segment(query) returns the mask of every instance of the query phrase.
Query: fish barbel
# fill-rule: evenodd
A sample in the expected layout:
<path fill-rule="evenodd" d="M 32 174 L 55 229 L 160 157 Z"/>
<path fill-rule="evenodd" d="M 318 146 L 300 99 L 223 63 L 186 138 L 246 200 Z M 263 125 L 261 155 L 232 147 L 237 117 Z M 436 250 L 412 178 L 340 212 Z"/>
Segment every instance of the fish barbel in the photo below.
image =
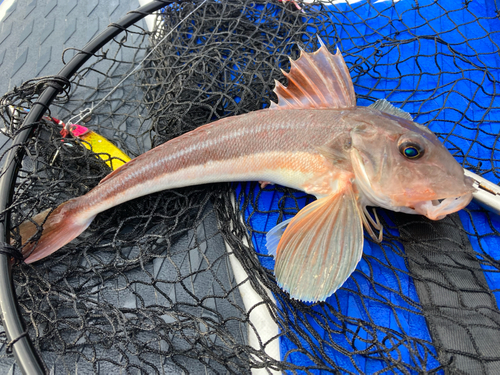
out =
<path fill-rule="evenodd" d="M 219 120 L 185 134 L 143 154 L 114 171 L 87 194 L 67 201 L 53 211 L 42 212 L 19 227 L 24 244 L 22 251 L 27 263 L 35 262 L 58 250 L 85 230 L 97 214 L 122 203 L 160 190 L 225 181 L 264 181 L 302 190 L 319 198 L 299 212 L 294 218 L 278 225 L 269 232 L 267 246 L 270 253 L 275 255 L 275 273 L 278 284 L 294 298 L 306 301 L 322 301 L 338 289 L 354 270 L 362 255 L 363 243 L 363 225 L 371 236 L 380 240 L 382 226 L 368 214 L 366 206 L 379 206 L 391 210 L 424 215 L 433 220 L 439 219 L 466 206 L 472 198 L 472 181 L 464 175 L 463 169 L 430 130 L 412 121 L 411 116 L 382 99 L 369 107 L 357 107 L 353 84 L 340 51 L 333 56 L 322 42 L 320 49 L 313 53 L 302 52 L 296 61 L 291 60 L 291 71 L 285 74 L 289 82 L 287 88 L 276 81 L 277 103 L 272 103 L 270 108 Z M 43 232 L 37 240 L 35 221 L 42 224 Z"/>

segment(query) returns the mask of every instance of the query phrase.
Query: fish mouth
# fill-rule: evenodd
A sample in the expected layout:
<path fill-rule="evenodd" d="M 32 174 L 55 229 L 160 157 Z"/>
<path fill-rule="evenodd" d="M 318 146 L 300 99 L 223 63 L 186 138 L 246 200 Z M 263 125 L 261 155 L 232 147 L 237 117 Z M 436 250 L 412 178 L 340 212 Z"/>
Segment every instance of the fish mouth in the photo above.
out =
<path fill-rule="evenodd" d="M 447 215 L 453 213 L 462 209 L 469 204 L 473 197 L 471 192 L 466 193 L 466 194 L 456 197 L 418 202 L 409 207 L 419 214 L 423 215 L 432 220 L 438 220 L 442 219 Z"/>

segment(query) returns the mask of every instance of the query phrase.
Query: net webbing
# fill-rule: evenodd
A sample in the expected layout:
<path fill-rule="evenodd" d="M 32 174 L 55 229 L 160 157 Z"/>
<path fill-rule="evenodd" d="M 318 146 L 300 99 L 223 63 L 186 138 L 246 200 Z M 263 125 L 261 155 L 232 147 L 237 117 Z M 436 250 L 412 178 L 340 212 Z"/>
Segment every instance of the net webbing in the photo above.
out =
<path fill-rule="evenodd" d="M 500 371 L 495 347 L 498 347 L 499 337 L 496 323 L 500 318 L 496 301 L 487 284 L 481 265 L 467 239 L 465 233 L 455 229 L 460 223 L 458 215 L 452 215 L 432 225 L 424 221 L 408 221 L 408 218 L 395 215 L 400 229 L 400 239 L 405 247 L 408 269 L 417 276 L 414 281 L 422 308 L 425 313 L 434 344 L 437 349 L 441 363 L 446 363 L 452 372 L 463 371 L 467 373 L 495 373 Z"/>
<path fill-rule="evenodd" d="M 33 341 L 49 369 L 59 372 L 84 372 L 201 373 L 247 373 L 254 369 L 317 373 L 411 373 L 438 370 L 494 373 L 500 357 L 498 347 L 484 338 L 498 336 L 499 218 L 474 204 L 442 224 L 379 210 L 386 230 L 381 246 L 366 238 L 364 256 L 353 276 L 326 303 L 308 304 L 289 299 L 274 283 L 272 258 L 266 255 L 265 233 L 277 223 L 289 218 L 313 198 L 283 187 L 244 183 L 237 185 L 224 184 L 181 189 L 154 194 L 124 204 L 98 216 L 86 233 L 44 261 L 15 267 L 13 276 L 19 303 Z M 317 49 L 317 34 L 333 51 L 336 45 L 342 50 L 353 79 L 360 106 L 384 98 L 412 114 L 417 121 L 432 128 L 462 165 L 497 183 L 500 100 L 496 94 L 500 58 L 498 54 L 500 22 L 493 1 L 398 1 L 306 4 L 271 1 L 207 2 L 159 45 L 164 35 L 195 7 L 189 3 L 165 7 L 152 34 L 135 26 L 114 40 L 75 77 L 67 100 L 62 99 L 50 107 L 52 116 L 66 120 L 103 98 L 156 45 L 153 55 L 102 104 L 85 124 L 133 156 L 208 122 L 269 106 L 275 79 L 286 82 L 279 69 L 289 69 L 288 57 L 297 58 L 300 46 L 310 51 Z M 107 165 L 75 140 L 61 141 L 58 125 L 43 120 L 33 139 L 28 142 L 10 210 L 14 227 L 33 214 L 88 191 L 110 172 Z M 245 302 L 248 295 L 241 291 L 251 285 L 269 316 L 280 330 L 265 334 Z M 27 105 L 37 100 L 35 93 L 4 104 Z M 247 274 L 235 274 L 233 253 Z M 457 326 L 463 327 L 467 342 L 454 333 Z M 4 350 L 0 362 L 8 363 L 12 360 Z M 279 354 L 268 349 L 278 343 Z M 435 235 L 425 238 L 429 226 Z M 440 289 L 437 300 L 432 295 L 434 289 Z M 471 299 L 471 293 L 483 298 Z"/>

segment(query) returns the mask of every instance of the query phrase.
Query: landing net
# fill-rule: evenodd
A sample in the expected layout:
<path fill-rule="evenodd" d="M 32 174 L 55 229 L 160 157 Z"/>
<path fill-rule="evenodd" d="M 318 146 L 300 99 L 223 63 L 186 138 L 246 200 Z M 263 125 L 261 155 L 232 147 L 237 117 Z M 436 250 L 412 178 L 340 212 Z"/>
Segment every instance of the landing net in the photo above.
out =
<path fill-rule="evenodd" d="M 472 202 L 467 209 L 438 222 L 377 209 L 386 230 L 382 245 L 366 237 L 363 259 L 344 286 L 324 303 L 309 304 L 290 299 L 276 284 L 272 271 L 274 262 L 265 249 L 265 233 L 313 200 L 310 196 L 282 187 L 244 183 L 220 184 L 164 191 L 137 199 L 100 214 L 80 237 L 42 262 L 13 266 L 14 286 L 29 335 L 48 369 L 58 373 L 239 373 L 283 371 L 289 373 L 457 373 L 498 373 L 500 365 L 499 263 L 500 219 Z M 316 2 L 308 4 L 272 1 L 208 1 L 175 28 L 200 2 L 171 4 L 157 14 L 154 31 L 133 26 L 105 46 L 72 79 L 70 89 L 50 106 L 50 115 L 65 121 L 105 99 L 89 116 L 78 121 L 116 144 L 123 151 L 133 157 L 208 122 L 268 107 L 275 79 L 287 84 L 279 69 L 289 70 L 289 57 L 297 59 L 300 47 L 312 52 L 318 48 L 317 35 L 334 51 L 340 47 L 351 73 L 360 106 L 384 98 L 413 115 L 416 121 L 432 129 L 463 166 L 498 184 L 500 163 L 499 39 L 500 22 L 494 1 L 405 1 Z M 95 154 L 75 139 L 61 138 L 59 124 L 42 119 L 34 136 L 24 146 L 27 154 L 22 161 L 9 212 L 14 240 L 18 224 L 35 214 L 90 190 L 111 171 L 103 154 Z M 4 132 L 12 138 L 21 126 L 8 115 L 8 105 L 31 107 L 40 92 L 28 84 L 2 102 Z M 5 367 L 13 362 L 4 337 L 0 361 Z M 134 70 L 149 52 L 153 52 L 121 85 L 122 78 Z M 4 159 L 9 143 L 2 147 Z"/>

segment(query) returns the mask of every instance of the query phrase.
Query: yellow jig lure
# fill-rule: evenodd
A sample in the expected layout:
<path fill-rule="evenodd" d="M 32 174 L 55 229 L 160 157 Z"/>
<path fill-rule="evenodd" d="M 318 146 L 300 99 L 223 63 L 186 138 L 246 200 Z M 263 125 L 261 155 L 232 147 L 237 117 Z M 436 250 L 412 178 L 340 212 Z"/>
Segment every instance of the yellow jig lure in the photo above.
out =
<path fill-rule="evenodd" d="M 47 121 L 54 122 L 62 127 L 61 134 L 64 138 L 71 136 L 81 141 L 81 144 L 88 149 L 96 154 L 96 156 L 103 160 L 113 171 L 132 159 L 106 138 L 82 125 L 74 124 L 66 124 L 62 121 L 54 117 L 44 116 L 43 119 Z M 29 112 L 29 109 L 18 107 L 10 106 L 10 110 L 13 116 Z"/>
<path fill-rule="evenodd" d="M 108 166 L 113 170 L 114 170 L 132 159 L 111 142 L 101 135 L 81 125 L 75 124 L 65 124 L 61 134 L 64 136 L 63 132 L 69 133 L 72 136 L 82 141 L 83 146 L 95 153 L 100 158 L 105 161 Z"/>

